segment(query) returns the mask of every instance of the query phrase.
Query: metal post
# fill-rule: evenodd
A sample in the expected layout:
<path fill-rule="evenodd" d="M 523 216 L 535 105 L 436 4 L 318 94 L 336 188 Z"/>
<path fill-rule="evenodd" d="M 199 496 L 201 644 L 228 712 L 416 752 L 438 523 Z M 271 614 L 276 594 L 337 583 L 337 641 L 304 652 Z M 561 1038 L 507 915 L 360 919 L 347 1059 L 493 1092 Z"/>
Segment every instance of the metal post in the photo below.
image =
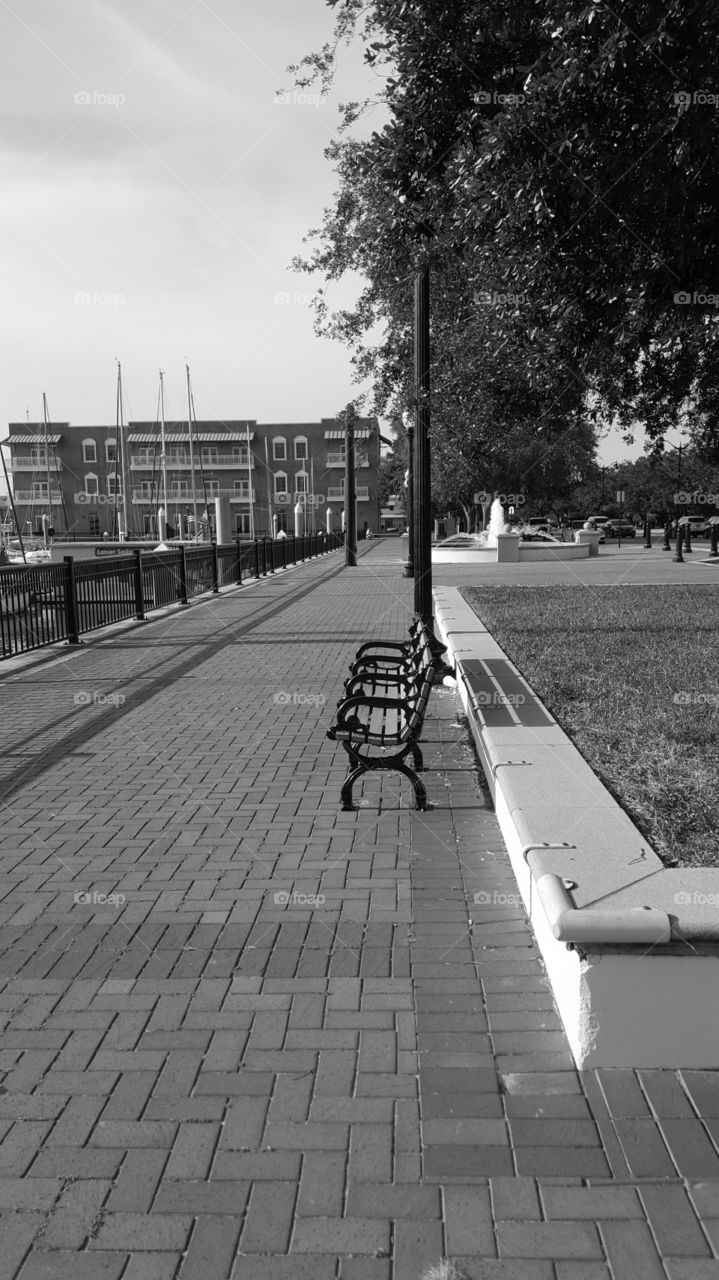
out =
<path fill-rule="evenodd" d="M 357 563 L 356 538 L 355 460 L 354 435 L 354 407 L 350 403 L 345 411 L 345 563 L 346 567 L 355 567 Z"/>
<path fill-rule="evenodd" d="M 219 591 L 219 569 L 218 546 L 217 541 L 213 540 L 212 547 L 212 579 L 213 583 L 212 590 L 216 595 Z"/>
<path fill-rule="evenodd" d="M 184 606 L 188 605 L 187 588 L 187 573 L 186 550 L 185 545 L 181 543 L 180 550 L 180 561 L 179 590 L 179 603 Z"/>
<path fill-rule="evenodd" d="M 710 540 L 710 557 L 716 557 L 719 553 L 719 526 L 716 522 L 711 525 Z"/>
<path fill-rule="evenodd" d="M 645 527 L 644 532 L 645 534 L 644 549 L 652 549 L 651 528 L 651 521 L 648 514 L 645 520 Z"/>
<path fill-rule="evenodd" d="M 431 627 L 433 614 L 431 556 L 431 478 L 429 436 L 430 430 L 430 355 L 429 312 L 429 264 L 425 261 L 420 267 L 415 278 L 414 352 L 415 358 L 415 470 L 414 517 L 414 613 Z"/>
<path fill-rule="evenodd" d="M 403 578 L 414 578 L 414 452 L 414 424 L 407 424 L 408 456 L 407 499 L 408 541 L 408 556 L 403 572 Z"/>
<path fill-rule="evenodd" d="M 239 533 L 236 538 L 237 558 L 237 562 L 236 581 L 239 586 L 242 582 L 241 546 L 241 539 Z"/>
<path fill-rule="evenodd" d="M 691 543 L 691 526 L 688 518 L 685 528 L 685 553 L 692 553 L 693 549 Z"/>
<path fill-rule="evenodd" d="M 134 578 L 136 621 L 145 621 L 144 600 L 144 594 L 141 557 L 142 554 L 140 549 L 135 549 L 133 554 L 135 559 L 134 570 Z"/>
<path fill-rule="evenodd" d="M 74 560 L 72 556 L 64 556 L 64 562 L 66 567 L 65 588 L 65 599 L 67 638 L 68 645 L 80 645 L 79 630 L 79 614 L 74 566 Z"/>
<path fill-rule="evenodd" d="M 671 527 L 671 523 L 667 520 L 664 527 L 664 541 L 662 549 L 665 551 L 671 550 L 670 537 Z"/>
<path fill-rule="evenodd" d="M 254 557 L 255 579 L 260 579 L 259 542 L 255 538 L 254 545 Z"/>
<path fill-rule="evenodd" d="M 679 563 L 683 563 L 682 545 L 684 538 L 684 533 L 683 526 L 678 524 L 677 531 L 675 553 L 673 557 L 673 561 Z"/>

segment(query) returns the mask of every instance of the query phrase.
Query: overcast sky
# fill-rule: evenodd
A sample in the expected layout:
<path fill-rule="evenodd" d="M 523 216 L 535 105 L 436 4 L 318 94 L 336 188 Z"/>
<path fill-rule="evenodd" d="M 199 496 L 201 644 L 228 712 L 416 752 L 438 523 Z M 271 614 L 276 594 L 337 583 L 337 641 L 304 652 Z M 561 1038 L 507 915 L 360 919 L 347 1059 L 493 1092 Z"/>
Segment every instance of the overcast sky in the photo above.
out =
<path fill-rule="evenodd" d="M 129 417 L 155 419 L 159 368 L 164 368 L 168 418 L 185 414 L 185 357 L 190 363 L 198 417 L 298 421 L 332 415 L 353 395 L 349 359 L 341 346 L 315 338 L 308 302 L 312 281 L 288 269 L 307 229 L 319 225 L 336 183 L 322 150 L 336 133 L 337 104 L 375 86 L 357 47 L 343 57 L 338 89 L 327 102 L 295 92 L 286 66 L 322 44 L 332 33 L 333 13 L 322 0 L 194 0 L 62 0 L 4 0 L 0 9 L 0 41 L 5 118 L 2 124 L 1 251 L 4 259 L 0 421 L 41 418 L 44 390 L 53 420 L 88 424 L 115 421 L 115 356 L 121 360 Z M 354 296 L 350 285 L 334 297 Z"/>
<path fill-rule="evenodd" d="M 375 83 L 356 45 L 343 55 L 335 91 L 327 101 L 295 91 L 286 67 L 331 37 L 334 17 L 324 0 L 97 0 L 2 0 L 0 7 L 0 64 L 5 114 L 1 131 L 0 240 L 4 279 L 0 357 L 0 422 L 42 419 L 42 393 L 46 391 L 51 419 L 89 425 L 115 422 L 116 357 L 122 362 L 127 419 L 156 419 L 159 368 L 164 369 L 167 420 L 185 416 L 185 359 L 190 362 L 197 417 L 300 421 L 334 415 L 355 393 L 347 352 L 338 344 L 315 338 L 308 301 L 314 283 L 288 269 L 307 231 L 321 222 L 337 181 L 322 151 L 336 133 L 338 103 L 373 92 Z M 329 302 L 352 301 L 358 282 L 333 286 Z"/>

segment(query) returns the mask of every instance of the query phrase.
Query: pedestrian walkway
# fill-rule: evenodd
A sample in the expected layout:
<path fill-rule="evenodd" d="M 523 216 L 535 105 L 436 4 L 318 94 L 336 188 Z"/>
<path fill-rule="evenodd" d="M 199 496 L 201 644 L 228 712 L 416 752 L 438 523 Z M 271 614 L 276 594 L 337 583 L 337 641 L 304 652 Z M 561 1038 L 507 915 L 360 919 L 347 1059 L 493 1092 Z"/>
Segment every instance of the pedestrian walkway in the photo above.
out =
<path fill-rule="evenodd" d="M 356 812 L 338 808 L 346 754 L 324 736 L 349 662 L 362 639 L 404 636 L 412 611 L 412 583 L 402 578 L 394 546 L 377 540 L 346 570 L 340 553 L 108 635 L 72 651 L 57 650 L 0 679 L 3 751 L 0 761 L 0 1019 L 0 1279 L 6 1280 L 415 1280 L 445 1255 L 459 1260 L 472 1280 L 709 1280 L 719 1276 L 719 1071 L 575 1071 L 523 910 L 455 689 L 442 685 L 433 693 L 423 739 L 430 810 L 417 814 L 407 780 L 377 773 L 355 788 Z"/>

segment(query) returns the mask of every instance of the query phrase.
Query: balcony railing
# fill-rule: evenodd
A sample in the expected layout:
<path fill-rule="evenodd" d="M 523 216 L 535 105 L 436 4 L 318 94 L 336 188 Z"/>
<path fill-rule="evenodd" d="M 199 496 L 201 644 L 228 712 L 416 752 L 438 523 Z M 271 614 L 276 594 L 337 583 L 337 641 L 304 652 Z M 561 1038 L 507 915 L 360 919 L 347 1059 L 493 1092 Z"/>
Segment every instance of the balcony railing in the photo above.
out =
<path fill-rule="evenodd" d="M 10 464 L 12 472 L 19 471 L 26 471 L 35 472 L 45 469 L 48 464 L 45 457 L 26 455 L 15 455 L 11 460 Z M 53 458 L 50 463 L 51 471 L 60 471 L 64 468 L 62 462 Z"/>
<path fill-rule="evenodd" d="M 326 464 L 328 468 L 333 468 L 344 467 L 346 463 L 345 452 L 328 452 L 326 456 Z M 355 456 L 355 466 L 358 468 L 365 468 L 369 466 L 369 461 L 365 452 L 360 453 L 358 451 Z"/>
<path fill-rule="evenodd" d="M 344 502 L 344 487 L 328 487 L 327 494 L 327 501 L 335 501 Z M 368 486 L 356 486 L 355 491 L 356 501 L 369 501 L 369 490 Z"/>
<path fill-rule="evenodd" d="M 60 491 L 52 491 L 49 500 L 47 494 L 43 494 L 25 490 L 17 490 L 13 493 L 15 502 L 25 505 L 28 504 L 47 505 L 49 501 L 54 505 L 60 505 L 62 501 L 62 496 Z"/>
<path fill-rule="evenodd" d="M 228 497 L 230 501 L 245 502 L 256 501 L 256 490 L 248 491 L 237 491 L 233 489 L 213 490 L 208 486 L 207 495 L 203 489 L 190 490 L 179 492 L 169 491 L 167 499 L 169 505 L 182 505 L 196 501 L 204 504 L 206 497 L 208 502 L 217 497 Z M 142 489 L 136 488 L 132 490 L 132 503 L 162 504 L 163 500 L 162 486 L 160 485 L 151 493 Z"/>
<path fill-rule="evenodd" d="M 199 472 L 200 466 L 211 469 L 216 467 L 221 468 L 248 469 L 248 459 L 232 455 L 222 454 L 211 457 L 201 456 L 196 453 L 194 461 L 195 469 Z M 158 449 L 157 455 L 133 456 L 130 460 L 130 470 L 160 470 L 161 464 L 161 457 Z M 166 469 L 183 470 L 191 471 L 189 455 L 183 458 L 175 457 L 168 455 L 166 459 Z M 255 461 L 253 456 L 249 463 L 250 470 L 255 467 Z"/>

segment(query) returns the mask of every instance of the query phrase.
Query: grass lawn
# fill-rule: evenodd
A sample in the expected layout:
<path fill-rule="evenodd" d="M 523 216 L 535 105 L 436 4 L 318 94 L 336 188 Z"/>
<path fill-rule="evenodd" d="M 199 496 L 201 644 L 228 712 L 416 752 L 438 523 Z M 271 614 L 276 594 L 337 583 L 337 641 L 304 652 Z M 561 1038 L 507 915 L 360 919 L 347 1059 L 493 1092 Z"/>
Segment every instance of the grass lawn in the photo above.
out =
<path fill-rule="evenodd" d="M 719 592 L 712 586 L 618 586 L 607 587 L 547 586 L 465 587 L 463 595 L 666 865 L 719 866 Z"/>

